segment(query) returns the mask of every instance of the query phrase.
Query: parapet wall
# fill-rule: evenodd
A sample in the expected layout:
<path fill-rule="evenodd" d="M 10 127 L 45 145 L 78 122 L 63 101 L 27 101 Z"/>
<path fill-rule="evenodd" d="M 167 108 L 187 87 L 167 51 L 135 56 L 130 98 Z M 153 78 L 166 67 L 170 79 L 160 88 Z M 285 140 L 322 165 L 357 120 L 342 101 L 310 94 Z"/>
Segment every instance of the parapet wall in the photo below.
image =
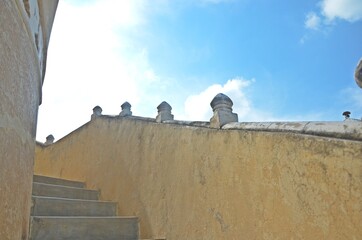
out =
<path fill-rule="evenodd" d="M 358 239 L 362 234 L 361 224 L 362 160 L 362 141 L 306 135 L 297 133 L 276 131 L 268 132 L 262 129 L 239 129 L 243 126 L 233 126 L 228 130 L 208 128 L 205 123 L 184 124 L 180 122 L 159 123 L 142 118 L 98 116 L 91 121 L 57 142 L 47 146 L 39 144 L 36 149 L 35 173 L 44 175 L 76 180 L 85 181 L 88 187 L 101 190 L 101 199 L 119 202 L 119 214 L 140 216 L 141 234 L 143 238 L 192 239 L 196 240 L 243 239 Z"/>

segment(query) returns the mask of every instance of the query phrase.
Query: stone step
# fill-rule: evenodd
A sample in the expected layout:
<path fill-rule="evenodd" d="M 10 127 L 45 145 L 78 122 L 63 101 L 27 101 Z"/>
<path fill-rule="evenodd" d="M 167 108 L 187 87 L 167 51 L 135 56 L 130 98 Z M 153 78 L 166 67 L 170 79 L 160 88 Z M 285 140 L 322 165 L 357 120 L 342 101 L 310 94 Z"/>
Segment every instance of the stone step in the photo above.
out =
<path fill-rule="evenodd" d="M 139 239 L 142 240 L 166 240 L 166 238 L 150 238 L 148 239 Z"/>
<path fill-rule="evenodd" d="M 117 203 L 113 202 L 101 201 L 88 200 L 74 199 L 61 198 L 47 197 L 33 196 L 32 201 L 31 216 L 117 216 Z"/>
<path fill-rule="evenodd" d="M 33 195 L 36 196 L 56 197 L 61 198 L 81 199 L 90 200 L 98 200 L 99 194 L 100 193 L 96 190 L 92 190 L 80 188 L 69 187 L 58 185 L 47 184 L 43 183 L 39 183 L 33 182 Z"/>
<path fill-rule="evenodd" d="M 137 217 L 41 217 L 35 216 L 31 218 L 31 225 L 30 240 L 53 240 L 57 239 L 68 240 L 81 240 L 85 239 L 100 240 L 139 240 L 139 225 Z"/>
<path fill-rule="evenodd" d="M 83 188 L 85 187 L 85 183 L 77 181 L 68 180 L 56 178 L 44 176 L 36 175 L 34 175 L 33 178 L 33 182 L 49 184 L 56 185 L 61 185 L 71 187 Z"/>

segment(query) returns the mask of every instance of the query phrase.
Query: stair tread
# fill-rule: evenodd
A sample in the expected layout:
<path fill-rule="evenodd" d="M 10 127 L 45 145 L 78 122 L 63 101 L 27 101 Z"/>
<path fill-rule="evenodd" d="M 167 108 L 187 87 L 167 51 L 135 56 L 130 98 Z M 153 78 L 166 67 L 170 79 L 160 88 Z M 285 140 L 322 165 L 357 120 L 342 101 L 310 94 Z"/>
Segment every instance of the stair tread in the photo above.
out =
<path fill-rule="evenodd" d="M 80 181 L 70 180 L 66 179 L 58 178 L 47 176 L 38 175 L 34 175 L 33 178 L 33 182 L 44 183 L 46 183 L 56 185 L 72 186 L 74 187 L 85 188 L 85 183 Z"/>
<path fill-rule="evenodd" d="M 101 200 L 97 200 L 81 199 L 64 198 L 60 197 L 54 197 L 44 196 L 32 195 L 33 198 L 46 199 L 53 200 L 57 200 L 72 201 L 87 202 L 91 202 L 108 203 L 117 203 L 113 201 Z"/>
<path fill-rule="evenodd" d="M 33 216 L 117 216 L 117 202 L 103 201 L 91 200 L 75 199 L 63 198 L 49 197 L 33 196 L 32 199 L 33 205 L 32 203 L 31 214 Z"/>
<path fill-rule="evenodd" d="M 135 216 L 117 216 L 117 203 L 110 201 L 98 201 L 100 192 L 97 190 L 86 189 L 84 183 L 68 180 L 55 179 L 50 177 L 34 176 L 32 199 L 33 203 L 31 211 L 30 222 L 31 226 L 30 231 L 30 240 L 50 240 L 54 239 L 73 240 L 85 239 L 100 240 L 114 240 L 118 239 L 129 240 L 139 240 L 139 219 Z"/>
<path fill-rule="evenodd" d="M 136 219 L 139 217 L 135 216 L 31 216 L 31 218 L 35 218 L 52 219 Z"/>
<path fill-rule="evenodd" d="M 30 218 L 32 226 L 30 234 L 30 239 L 34 240 L 61 239 L 75 240 L 76 239 L 93 239 L 91 240 L 101 239 L 114 240 L 112 239 L 139 240 L 139 223 L 137 217 L 59 217 L 51 216 L 41 217 L 35 216 Z"/>
<path fill-rule="evenodd" d="M 39 183 L 33 182 L 33 194 L 31 195 L 38 196 L 58 197 L 63 198 L 80 199 L 97 200 L 98 200 L 99 195 L 99 191 L 98 190 L 94 190 L 82 188 L 73 187 L 58 185 Z"/>
<path fill-rule="evenodd" d="M 33 184 L 42 185 L 56 187 L 67 188 L 72 189 L 87 190 L 96 191 L 98 190 L 93 190 L 86 188 L 75 187 L 63 185 L 54 184 L 46 183 L 37 182 L 33 182 Z"/>

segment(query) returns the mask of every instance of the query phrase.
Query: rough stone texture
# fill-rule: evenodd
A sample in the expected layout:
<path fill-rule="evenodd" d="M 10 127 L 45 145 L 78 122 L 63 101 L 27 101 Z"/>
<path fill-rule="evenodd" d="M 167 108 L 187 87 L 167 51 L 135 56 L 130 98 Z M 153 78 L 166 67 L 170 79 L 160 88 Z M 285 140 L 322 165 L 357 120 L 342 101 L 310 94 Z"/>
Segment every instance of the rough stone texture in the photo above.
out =
<path fill-rule="evenodd" d="M 129 118 L 111 118 L 101 117 L 85 125 L 49 147 L 38 146 L 36 150 L 35 173 L 75 180 L 85 181 L 88 187 L 102 190 L 100 198 L 119 202 L 118 214 L 139 216 L 142 238 L 188 239 L 193 240 L 245 239 L 359 239 L 362 234 L 361 222 L 362 172 L 362 142 L 304 135 L 292 133 L 237 130 L 222 130 L 167 124 L 160 124 Z"/>
<path fill-rule="evenodd" d="M 33 171 L 33 166 L 36 126 L 38 106 L 41 100 L 42 68 L 39 63 L 38 47 L 41 43 L 40 25 L 35 23 L 39 14 L 36 9 L 38 5 L 36 0 L 22 2 L 18 0 L 1 0 L 0 5 L 0 157 L 0 235 L 0 239 L 12 239 L 16 240 L 28 238 L 28 232 L 31 197 L 31 186 Z M 29 7 L 28 11 L 33 14 L 29 19 L 25 6 Z M 37 34 L 39 45 L 35 44 Z"/>
<path fill-rule="evenodd" d="M 361 89 L 362 87 L 362 60 L 361 58 L 356 68 L 355 73 L 355 80 L 357 84 Z"/>

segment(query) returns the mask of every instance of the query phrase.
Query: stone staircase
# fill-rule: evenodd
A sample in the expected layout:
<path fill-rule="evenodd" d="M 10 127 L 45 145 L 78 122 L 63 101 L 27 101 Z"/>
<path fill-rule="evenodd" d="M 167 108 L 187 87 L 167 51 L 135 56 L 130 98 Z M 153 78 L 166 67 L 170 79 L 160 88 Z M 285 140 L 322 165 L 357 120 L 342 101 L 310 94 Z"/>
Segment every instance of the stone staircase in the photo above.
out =
<path fill-rule="evenodd" d="M 121 217 L 117 216 L 117 203 L 104 201 L 99 201 L 99 191 L 86 189 L 84 183 L 67 180 L 34 175 L 33 182 L 32 206 L 30 224 L 30 240 L 96 240 L 100 239 L 105 240 L 139 240 L 139 223 L 137 217 Z"/>

